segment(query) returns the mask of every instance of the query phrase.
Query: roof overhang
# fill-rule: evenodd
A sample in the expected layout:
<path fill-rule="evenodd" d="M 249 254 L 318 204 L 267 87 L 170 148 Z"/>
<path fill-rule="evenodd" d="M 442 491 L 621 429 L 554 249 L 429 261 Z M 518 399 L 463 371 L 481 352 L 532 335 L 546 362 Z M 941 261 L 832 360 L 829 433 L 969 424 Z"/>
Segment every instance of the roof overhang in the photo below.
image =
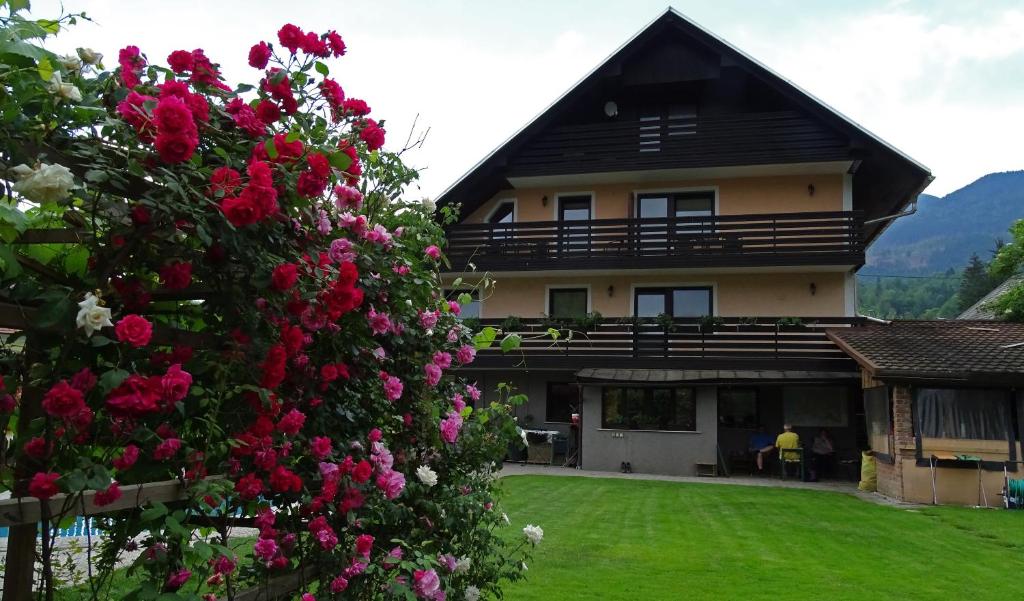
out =
<path fill-rule="evenodd" d="M 857 381 L 860 377 L 858 372 L 830 371 L 768 370 L 693 370 L 585 368 L 576 372 L 577 381 L 588 383 L 602 384 L 625 383 L 644 385 L 659 385 L 677 383 L 687 383 L 752 382 L 765 383 L 802 381 L 807 382 Z"/>

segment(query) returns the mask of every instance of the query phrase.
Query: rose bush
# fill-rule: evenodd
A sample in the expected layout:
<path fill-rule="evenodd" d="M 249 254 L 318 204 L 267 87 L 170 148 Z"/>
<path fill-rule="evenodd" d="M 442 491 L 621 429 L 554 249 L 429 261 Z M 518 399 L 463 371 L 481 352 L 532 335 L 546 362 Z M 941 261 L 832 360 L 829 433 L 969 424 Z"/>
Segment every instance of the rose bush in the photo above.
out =
<path fill-rule="evenodd" d="M 93 595 L 102 597 L 104 580 L 124 550 L 143 550 L 130 568 L 131 598 L 221 596 L 290 570 L 308 569 L 308 582 L 293 598 L 476 598 L 482 591 L 500 595 L 499 580 L 520 577 L 527 540 L 509 543 L 496 532 L 503 524 L 494 489 L 494 468 L 518 433 L 508 405 L 523 400 L 503 386 L 495 403 L 483 404 L 479 390 L 451 370 L 472 363 L 477 347 L 493 341 L 494 331 L 475 336 L 457 320 L 458 305 L 440 296 L 442 229 L 423 204 L 402 202 L 403 189 L 417 176 L 385 144 L 386 129 L 363 100 L 348 97 L 326 62 L 345 55 L 346 45 L 336 32 L 306 32 L 291 24 L 247 50 L 256 83 L 229 86 L 203 49 L 174 51 L 163 66 L 133 45 L 119 51 L 115 71 L 103 71 L 101 54 L 87 48 L 60 58 L 40 43 L 76 18 L 33 20 L 15 10 L 3 19 L 4 51 L 0 52 L 6 201 L 0 204 L 1 302 L 20 316 L 3 318 L 15 331 L 3 341 L 2 413 L 13 433 L 3 450 L 2 483 L 16 494 L 48 498 L 61 491 L 73 497 L 91 489 L 97 507 L 123 500 L 121 487 L 176 478 L 188 484 L 189 499 L 112 513 L 102 521 L 107 534 Z M 225 540 L 236 517 L 245 515 L 259 534 L 247 556 L 236 557 Z M 33 231 L 66 228 L 46 244 L 27 244 Z"/>

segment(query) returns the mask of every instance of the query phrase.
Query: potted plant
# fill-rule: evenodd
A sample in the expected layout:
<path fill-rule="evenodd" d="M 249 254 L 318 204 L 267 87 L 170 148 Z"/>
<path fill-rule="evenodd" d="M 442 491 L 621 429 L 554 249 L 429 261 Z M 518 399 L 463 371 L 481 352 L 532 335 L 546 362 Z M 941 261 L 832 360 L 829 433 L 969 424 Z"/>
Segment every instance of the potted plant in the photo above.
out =
<path fill-rule="evenodd" d="M 574 320 L 574 326 L 579 330 L 583 332 L 590 332 L 595 330 L 603 321 L 603 317 L 601 313 L 597 312 L 591 312 Z"/>
<path fill-rule="evenodd" d="M 706 315 L 698 318 L 698 325 L 701 333 L 710 333 L 715 331 L 723 326 L 724 321 L 720 316 Z"/>
<path fill-rule="evenodd" d="M 517 332 L 522 330 L 522 319 L 518 316 L 508 315 L 502 323 L 502 328 L 506 333 L 511 332 Z"/>

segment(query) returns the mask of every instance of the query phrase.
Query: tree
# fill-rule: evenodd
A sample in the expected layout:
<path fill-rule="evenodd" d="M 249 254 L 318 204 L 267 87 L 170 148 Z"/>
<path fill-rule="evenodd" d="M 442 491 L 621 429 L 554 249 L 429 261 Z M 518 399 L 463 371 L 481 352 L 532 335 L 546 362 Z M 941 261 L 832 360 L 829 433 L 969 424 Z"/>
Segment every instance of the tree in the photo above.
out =
<path fill-rule="evenodd" d="M 992 275 L 1002 281 L 1021 273 L 1024 269 L 1024 219 L 1015 222 L 1010 228 L 1011 242 L 1000 247 L 990 266 L 990 271 Z M 989 304 L 989 308 L 997 314 L 1010 321 L 1024 321 L 1024 280 L 1023 280 Z"/>
<path fill-rule="evenodd" d="M 523 398 L 504 387 L 486 404 L 477 388 L 454 371 L 494 339 L 494 330 L 474 334 L 457 320 L 458 305 L 439 296 L 444 233 L 429 208 L 402 200 L 403 188 L 417 177 L 384 144 L 386 132 L 365 101 L 346 96 L 328 65 L 346 52 L 337 32 L 313 33 L 285 24 L 274 44 L 260 41 L 247 51 L 258 81 L 229 87 L 202 49 L 174 51 L 162 67 L 133 45 L 119 51 L 116 71 L 103 71 L 100 54 L 88 49 L 61 58 L 41 44 L 77 17 L 33 20 L 11 1 L 9 16 L 0 18 L 1 158 L 7 193 L 0 207 L 0 325 L 15 330 L 0 342 L 0 417 L 13 433 L 0 442 L 0 490 L 45 501 L 66 496 L 53 516 L 42 502 L 42 593 L 53 598 L 52 533 L 62 519 L 85 506 L 122 508 L 103 517 L 106 539 L 89 595 L 106 599 L 115 560 L 129 547 L 143 551 L 128 573 L 127 599 L 223 597 L 282 574 L 296 573 L 294 598 L 314 587 L 319 599 L 397 597 L 431 599 L 497 594 L 500 579 L 521 577 L 523 553 L 540 538 L 534 526 L 517 542 L 496 532 L 505 524 L 495 496 L 494 468 L 519 433 L 509 409 Z M 28 524 L 28 553 L 6 555 L 26 569 L 6 571 L 5 596 L 31 578 L 37 524 Z M 161 481 L 184 493 L 168 502 L 135 503 L 121 488 Z M 254 546 L 231 548 L 229 526 L 242 521 L 259 530 Z"/>
<path fill-rule="evenodd" d="M 958 294 L 959 306 L 960 311 L 966 310 L 991 291 L 996 285 L 993 276 L 989 273 L 988 266 L 974 253 L 971 257 L 963 272 Z"/>

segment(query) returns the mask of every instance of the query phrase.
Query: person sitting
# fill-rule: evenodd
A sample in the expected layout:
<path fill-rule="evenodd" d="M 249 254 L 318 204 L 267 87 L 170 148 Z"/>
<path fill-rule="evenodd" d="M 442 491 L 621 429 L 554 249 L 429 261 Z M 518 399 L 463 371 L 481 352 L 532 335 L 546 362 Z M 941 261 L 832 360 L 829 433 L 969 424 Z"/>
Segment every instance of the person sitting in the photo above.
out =
<path fill-rule="evenodd" d="M 784 432 L 778 435 L 775 442 L 775 446 L 779 449 L 780 456 L 780 460 L 784 462 L 784 466 L 788 466 L 788 464 L 801 461 L 801 454 L 787 450 L 800 448 L 800 440 L 798 435 L 792 431 L 792 425 L 787 423 L 783 426 Z"/>
<path fill-rule="evenodd" d="M 815 437 L 812 444 L 812 454 L 814 474 L 815 481 L 819 476 L 829 474 L 832 466 L 835 455 L 835 451 L 833 442 L 827 430 L 822 428 Z"/>
<path fill-rule="evenodd" d="M 763 425 L 759 425 L 756 432 L 751 435 L 748 446 L 748 451 L 752 453 L 756 453 L 756 464 L 758 472 L 763 472 L 764 466 L 764 456 L 769 454 L 775 449 L 771 437 L 767 434 Z"/>

